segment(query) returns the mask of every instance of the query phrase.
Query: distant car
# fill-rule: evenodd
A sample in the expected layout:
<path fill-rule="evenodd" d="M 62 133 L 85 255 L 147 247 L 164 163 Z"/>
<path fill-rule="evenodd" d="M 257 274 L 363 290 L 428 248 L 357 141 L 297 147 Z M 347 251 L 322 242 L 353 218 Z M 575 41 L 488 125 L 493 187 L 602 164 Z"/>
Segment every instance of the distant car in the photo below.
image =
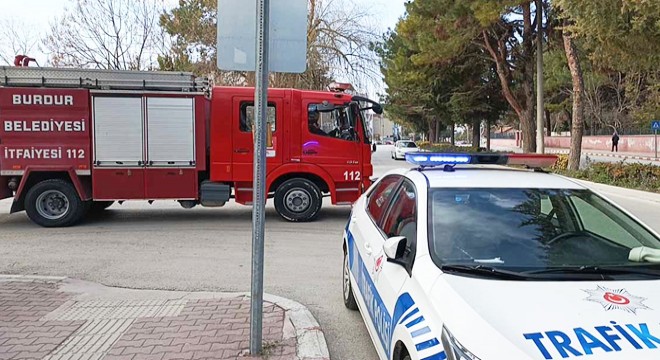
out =
<path fill-rule="evenodd" d="M 415 168 L 391 171 L 383 176 L 355 203 L 344 233 L 343 298 L 347 308 L 360 311 L 381 360 L 543 360 L 547 359 L 640 360 L 660 360 L 660 240 L 658 234 L 612 202 L 568 178 L 535 170 L 516 169 L 482 164 L 516 164 L 537 168 L 550 166 L 557 158 L 545 155 L 442 154 L 418 153 L 406 155 Z"/>
<path fill-rule="evenodd" d="M 395 143 L 391 140 L 387 139 L 386 141 L 385 139 L 383 143 L 386 145 L 392 145 Z"/>
<path fill-rule="evenodd" d="M 401 160 L 405 159 L 405 154 L 410 153 L 419 152 L 420 150 L 416 143 L 412 141 L 404 140 L 400 140 L 395 143 L 394 149 L 392 149 L 391 154 L 392 159 Z"/>

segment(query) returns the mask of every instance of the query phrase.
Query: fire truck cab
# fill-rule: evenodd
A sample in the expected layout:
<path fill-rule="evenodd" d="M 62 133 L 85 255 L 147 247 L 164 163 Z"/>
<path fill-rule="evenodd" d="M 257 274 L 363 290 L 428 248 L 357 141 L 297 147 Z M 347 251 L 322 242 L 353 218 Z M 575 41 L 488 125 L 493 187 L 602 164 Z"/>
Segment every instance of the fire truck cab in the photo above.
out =
<path fill-rule="evenodd" d="M 207 81 L 187 73 L 8 67 L 1 67 L 0 75 L 0 199 L 13 197 L 12 213 L 25 210 L 32 221 L 46 227 L 70 226 L 78 222 L 90 211 L 101 211 L 116 201 L 139 200 L 177 200 L 185 209 L 197 206 L 220 207 L 232 199 L 241 204 L 251 205 L 253 190 L 253 150 L 254 88 L 219 87 L 209 88 Z M 310 221 L 316 218 L 326 195 L 334 205 L 351 205 L 369 185 L 372 173 L 370 140 L 366 122 L 367 111 L 382 112 L 380 105 L 368 99 L 341 92 L 324 92 L 287 89 L 270 89 L 268 99 L 267 190 L 279 214 L 288 221 Z"/>

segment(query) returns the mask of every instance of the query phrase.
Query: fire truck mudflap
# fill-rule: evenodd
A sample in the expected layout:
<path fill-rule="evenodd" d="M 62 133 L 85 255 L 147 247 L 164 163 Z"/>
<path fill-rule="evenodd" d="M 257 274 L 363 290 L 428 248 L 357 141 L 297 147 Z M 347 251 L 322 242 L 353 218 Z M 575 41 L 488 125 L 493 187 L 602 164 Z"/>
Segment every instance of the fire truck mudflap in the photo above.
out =
<path fill-rule="evenodd" d="M 0 88 L 0 187 L 0 199 L 15 195 L 13 211 L 26 209 L 32 220 L 46 226 L 62 226 L 71 225 L 82 217 L 83 210 L 76 207 L 83 207 L 83 201 L 89 200 L 89 193 L 85 190 L 79 177 L 88 177 L 91 173 L 89 92 L 85 89 L 6 88 Z M 34 200 L 29 205 L 27 199 Z M 42 222 L 34 217 L 41 217 Z"/>

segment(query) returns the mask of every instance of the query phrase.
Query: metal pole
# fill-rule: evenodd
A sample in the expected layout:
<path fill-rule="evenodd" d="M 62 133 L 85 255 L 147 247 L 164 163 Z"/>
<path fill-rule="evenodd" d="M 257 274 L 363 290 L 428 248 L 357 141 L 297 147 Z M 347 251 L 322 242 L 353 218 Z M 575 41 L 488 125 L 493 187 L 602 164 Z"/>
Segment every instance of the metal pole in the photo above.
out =
<path fill-rule="evenodd" d="M 655 158 L 658 159 L 658 142 L 657 129 L 654 129 L 655 147 Z"/>
<path fill-rule="evenodd" d="M 265 206 L 266 142 L 267 112 L 267 100 L 269 72 L 269 18 L 270 0 L 257 0 L 257 21 L 256 70 L 254 156 L 253 203 L 252 255 L 250 339 L 250 355 L 258 355 L 262 350 L 263 291 L 264 267 Z"/>
<path fill-rule="evenodd" d="M 545 152 L 544 139 L 544 88 L 543 65 L 543 0 L 537 0 L 536 4 L 537 16 L 536 15 L 538 29 L 537 30 L 537 137 L 536 141 L 537 145 L 537 153 L 542 154 Z"/>

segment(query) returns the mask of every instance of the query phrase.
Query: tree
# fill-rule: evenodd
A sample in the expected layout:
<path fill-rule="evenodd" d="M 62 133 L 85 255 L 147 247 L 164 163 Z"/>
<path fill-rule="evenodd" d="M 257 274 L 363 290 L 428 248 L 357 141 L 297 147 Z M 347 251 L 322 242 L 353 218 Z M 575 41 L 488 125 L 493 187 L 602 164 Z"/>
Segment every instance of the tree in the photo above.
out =
<path fill-rule="evenodd" d="M 439 14 L 426 8 L 430 0 L 419 0 L 407 5 L 408 14 L 398 22 L 395 30 L 386 35 L 379 48 L 378 54 L 381 59 L 381 68 L 387 88 L 386 108 L 389 114 L 403 122 L 415 122 L 416 128 L 428 131 L 430 139 L 434 140 L 437 136 L 439 124 L 445 127 L 449 125 L 468 123 L 472 125 L 475 145 L 479 144 L 480 125 L 482 121 L 493 122 L 501 115 L 504 109 L 504 100 L 494 64 L 484 49 L 473 42 L 462 46 L 460 55 L 444 56 L 437 52 L 438 35 L 432 24 Z"/>
<path fill-rule="evenodd" d="M 370 25 L 370 12 L 347 0 L 309 0 L 308 39 L 308 70 L 302 74 L 271 74 L 271 87 L 290 87 L 310 89 L 325 89 L 332 79 L 341 76 L 346 76 L 358 87 L 363 87 L 376 77 L 375 60 L 370 46 L 377 38 Z M 180 0 L 179 6 L 161 15 L 160 23 L 163 28 L 173 39 L 173 45 L 170 51 L 162 54 L 159 60 L 161 68 L 166 70 L 193 71 L 198 74 L 215 77 L 220 83 L 238 85 L 253 84 L 252 75 L 247 73 L 221 72 L 216 69 L 216 0 Z"/>
<path fill-rule="evenodd" d="M 435 63 L 463 57 L 466 50 L 473 46 L 482 49 L 484 54 L 495 66 L 502 93 L 512 110 L 516 113 L 523 133 L 525 150 L 531 152 L 535 150 L 534 86 L 535 52 L 534 42 L 535 36 L 534 20 L 531 11 L 531 1 L 509 0 L 417 0 L 408 4 L 409 17 L 409 26 L 404 27 L 402 31 L 417 34 L 420 51 L 415 60 L 421 63 Z"/>
<path fill-rule="evenodd" d="M 64 15 L 53 22 L 47 36 L 43 41 L 45 49 L 49 52 L 50 61 L 53 66 L 62 66 L 129 70 L 141 70 L 155 67 L 156 55 L 159 49 L 160 32 L 158 25 L 158 17 L 163 7 L 163 0 L 145 0 L 141 1 L 123 0 L 72 0 L 72 7 L 67 9 Z"/>
<path fill-rule="evenodd" d="M 583 103 L 584 91 L 584 80 L 578 51 L 573 39 L 571 33 L 565 30 L 563 34 L 564 45 L 572 80 L 573 86 L 572 96 L 573 96 L 573 109 L 571 133 L 571 143 L 568 167 L 569 170 L 578 170 L 580 165 L 582 140 L 584 128 L 584 107 Z"/>
<path fill-rule="evenodd" d="M 587 95 L 587 101 L 595 118 L 604 124 L 615 128 L 622 125 L 621 118 L 628 118 L 637 111 L 643 113 L 650 108 L 652 113 L 657 112 L 658 96 L 656 83 L 660 58 L 660 4 L 656 1 L 608 0 L 584 0 L 578 1 L 556 0 L 555 4 L 560 11 L 564 21 L 563 37 L 569 66 L 573 81 L 573 114 L 571 155 L 569 161 L 569 168 L 577 169 L 579 165 L 583 127 L 583 117 L 582 101 L 584 94 L 584 82 L 576 40 L 583 44 L 595 70 L 605 75 L 605 82 L 592 82 L 593 96 Z M 602 112 L 606 106 L 613 108 L 618 115 L 615 119 L 604 122 Z"/>
<path fill-rule="evenodd" d="M 32 52 L 38 50 L 39 39 L 36 32 L 33 27 L 25 23 L 16 21 L 11 19 L 0 21 L 0 62 L 13 65 L 14 57 L 17 55 L 26 55 L 30 56 Z"/>

